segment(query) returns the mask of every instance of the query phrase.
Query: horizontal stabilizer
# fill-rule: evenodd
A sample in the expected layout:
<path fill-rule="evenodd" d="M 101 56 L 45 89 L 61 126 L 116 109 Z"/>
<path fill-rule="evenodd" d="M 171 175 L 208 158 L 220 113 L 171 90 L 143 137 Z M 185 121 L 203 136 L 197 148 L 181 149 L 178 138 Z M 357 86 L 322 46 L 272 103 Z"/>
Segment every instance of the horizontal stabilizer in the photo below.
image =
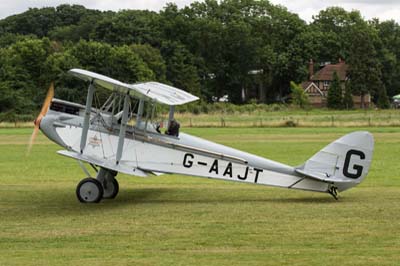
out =
<path fill-rule="evenodd" d="M 71 158 L 91 164 L 96 165 L 101 167 L 119 172 L 130 175 L 134 175 L 142 177 L 144 177 L 148 176 L 147 173 L 137 168 L 133 168 L 128 166 L 125 166 L 122 161 L 118 164 L 115 163 L 115 161 L 107 160 L 106 159 L 102 160 L 81 154 L 76 152 L 64 150 L 62 150 L 57 152 L 58 154 Z"/>
<path fill-rule="evenodd" d="M 325 182 L 330 183 L 346 183 L 351 182 L 349 183 L 354 183 L 354 181 L 352 180 L 346 179 L 342 179 L 332 176 L 330 176 L 324 175 L 320 173 L 316 173 L 305 171 L 301 169 L 296 169 L 295 171 L 300 174 L 312 179 L 314 179 Z"/>

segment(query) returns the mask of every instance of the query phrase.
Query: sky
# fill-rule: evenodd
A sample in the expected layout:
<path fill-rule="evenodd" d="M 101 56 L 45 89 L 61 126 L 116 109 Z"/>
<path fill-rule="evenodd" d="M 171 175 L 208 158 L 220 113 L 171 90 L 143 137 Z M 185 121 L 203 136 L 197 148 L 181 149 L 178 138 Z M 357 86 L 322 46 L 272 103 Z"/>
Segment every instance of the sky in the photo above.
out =
<path fill-rule="evenodd" d="M 274 4 L 279 4 L 287 7 L 289 11 L 299 14 L 300 18 L 308 22 L 312 22 L 312 16 L 318 14 L 319 11 L 331 6 L 339 6 L 344 8 L 349 11 L 355 9 L 360 10 L 362 15 L 365 19 L 378 18 L 381 20 L 386 20 L 393 19 L 400 23 L 400 0 L 269 0 Z M 71 0 L 73 1 L 61 0 L 0 0 L 0 19 L 15 14 L 21 13 L 25 11 L 30 7 L 35 7 L 56 6 L 64 3 L 84 5 L 86 8 L 104 10 L 112 10 L 117 11 L 123 9 L 145 9 L 158 11 L 164 7 L 167 2 L 174 2 L 180 7 L 190 4 L 194 0 L 178 0 L 174 1 L 170 0 Z"/>

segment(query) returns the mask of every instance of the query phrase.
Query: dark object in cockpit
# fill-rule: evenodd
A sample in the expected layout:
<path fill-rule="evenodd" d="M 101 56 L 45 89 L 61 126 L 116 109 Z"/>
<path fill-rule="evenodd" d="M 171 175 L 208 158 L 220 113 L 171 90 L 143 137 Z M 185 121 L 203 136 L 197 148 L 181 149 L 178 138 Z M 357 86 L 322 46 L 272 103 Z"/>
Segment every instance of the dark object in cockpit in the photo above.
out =
<path fill-rule="evenodd" d="M 165 134 L 178 137 L 179 135 L 180 124 L 174 119 L 170 121 L 169 124 L 167 131 L 166 130 Z"/>

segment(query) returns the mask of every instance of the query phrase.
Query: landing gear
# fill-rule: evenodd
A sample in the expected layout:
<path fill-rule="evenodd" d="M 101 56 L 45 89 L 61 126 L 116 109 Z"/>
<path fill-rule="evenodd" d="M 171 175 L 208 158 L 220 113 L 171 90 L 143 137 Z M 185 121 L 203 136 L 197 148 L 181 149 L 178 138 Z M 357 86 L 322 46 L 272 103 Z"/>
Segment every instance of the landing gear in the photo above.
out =
<path fill-rule="evenodd" d="M 97 174 L 96 179 L 102 184 L 104 191 L 103 198 L 108 199 L 112 199 L 116 197 L 119 191 L 119 186 L 118 181 L 114 178 L 117 174 L 117 172 L 104 168 L 100 168 L 100 169 Z"/>
<path fill-rule="evenodd" d="M 78 198 L 79 201 L 83 203 L 98 203 L 102 198 L 104 193 L 103 188 L 100 182 L 96 179 L 89 177 L 88 177 L 79 182 L 79 183 L 76 189 L 76 194 Z"/>
<path fill-rule="evenodd" d="M 105 199 L 114 199 L 117 195 L 119 191 L 119 186 L 118 181 L 114 178 L 111 179 L 113 180 L 106 182 L 103 185 L 104 192 L 103 197 Z"/>
<path fill-rule="evenodd" d="M 119 186 L 118 182 L 115 178 L 117 172 L 105 168 L 101 168 L 97 173 L 96 178 L 89 177 L 82 180 L 78 185 L 76 189 L 76 194 L 80 202 L 85 203 L 98 203 L 102 199 L 114 199 L 117 195 L 119 191 Z M 90 173 L 84 168 L 83 168 L 87 174 Z"/>

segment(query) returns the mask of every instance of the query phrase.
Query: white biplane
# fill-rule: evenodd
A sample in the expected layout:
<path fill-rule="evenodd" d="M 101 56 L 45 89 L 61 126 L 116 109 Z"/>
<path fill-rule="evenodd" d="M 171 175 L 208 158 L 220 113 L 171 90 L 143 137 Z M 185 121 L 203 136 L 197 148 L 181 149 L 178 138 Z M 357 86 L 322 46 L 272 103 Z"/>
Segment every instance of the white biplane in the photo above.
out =
<path fill-rule="evenodd" d="M 174 107 L 198 100 L 198 98 L 182 90 L 156 82 L 148 82 L 133 84 L 127 84 L 99 74 L 79 69 L 71 69 L 69 73 L 89 83 L 86 106 L 53 98 L 54 88 L 49 89 L 47 98 L 40 114 L 35 121 L 35 130 L 32 136 L 32 142 L 39 129 L 50 139 L 65 148 L 57 153 L 77 160 L 88 177 L 79 182 L 75 192 L 80 202 L 88 203 L 97 202 L 104 198 L 114 198 L 120 189 L 116 178 L 117 172 L 143 177 L 153 174 L 173 173 L 248 183 L 329 193 L 337 200 L 337 193 L 357 185 L 366 177 L 371 163 L 374 146 L 373 136 L 367 132 L 361 131 L 348 134 L 331 143 L 313 156 L 302 165 L 293 167 L 179 132 L 179 125 L 174 118 Z M 160 104 L 169 105 L 169 113 L 165 133 L 160 132 L 160 123 L 154 121 L 155 107 Z M 111 95 L 101 107 L 93 107 L 96 89 L 100 86 L 111 91 Z M 82 162 L 88 163 L 96 170 L 97 176 L 92 178 Z"/>

